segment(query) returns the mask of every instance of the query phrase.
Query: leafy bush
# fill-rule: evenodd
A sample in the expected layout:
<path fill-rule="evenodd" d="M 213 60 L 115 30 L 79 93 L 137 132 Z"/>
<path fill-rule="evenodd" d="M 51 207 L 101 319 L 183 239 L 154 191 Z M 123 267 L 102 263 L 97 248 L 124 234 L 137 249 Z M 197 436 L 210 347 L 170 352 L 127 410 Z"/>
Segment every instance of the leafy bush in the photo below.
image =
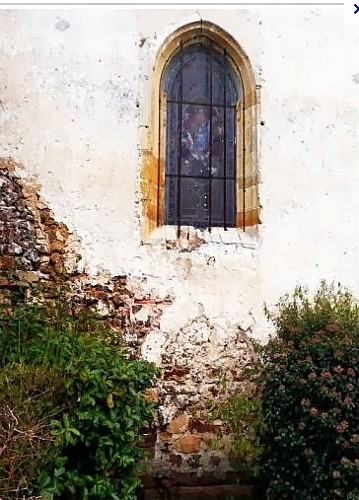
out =
<path fill-rule="evenodd" d="M 152 415 L 152 405 L 145 399 L 144 390 L 155 382 L 157 370 L 147 362 L 130 360 L 125 351 L 112 342 L 110 333 L 98 318 L 74 304 L 66 287 L 42 290 L 29 301 L 13 301 L 12 306 L 4 304 L 0 310 L 0 426 L 6 427 L 6 419 L 10 412 L 17 426 L 10 424 L 12 434 L 1 434 L 0 449 L 6 448 L 6 453 L 0 453 L 0 477 L 11 477 L 11 482 L 0 483 L 0 497 L 5 498 L 20 498 L 20 494 L 41 494 L 44 499 L 98 499 L 129 500 L 134 498 L 144 457 L 141 445 L 141 430 L 148 425 Z"/>
<path fill-rule="evenodd" d="M 2 367 L 0 375 L 0 498 L 23 498 L 23 494 L 32 490 L 40 468 L 47 462 L 54 458 L 53 436 L 50 430 L 50 420 L 57 417 L 66 398 L 65 380 L 61 371 L 47 367 L 16 364 Z"/>
<path fill-rule="evenodd" d="M 268 481 L 268 499 L 319 500 L 353 500 L 359 498 L 359 312 L 358 305 L 350 294 L 340 288 L 328 287 L 323 283 L 314 298 L 310 299 L 305 289 L 297 288 L 292 297 L 287 296 L 282 299 L 275 314 L 270 315 L 277 332 L 276 338 L 272 339 L 264 351 L 263 392 L 263 413 L 266 426 L 262 437 L 266 451 L 263 457 L 263 469 Z"/>

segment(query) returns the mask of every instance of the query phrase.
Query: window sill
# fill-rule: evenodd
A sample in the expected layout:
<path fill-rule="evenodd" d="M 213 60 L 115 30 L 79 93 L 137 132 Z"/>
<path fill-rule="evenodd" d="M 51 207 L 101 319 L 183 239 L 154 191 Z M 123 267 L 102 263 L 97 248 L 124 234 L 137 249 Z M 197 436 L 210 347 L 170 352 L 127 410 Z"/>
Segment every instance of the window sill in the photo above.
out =
<path fill-rule="evenodd" d="M 225 229 L 217 227 L 211 229 L 211 232 L 207 229 L 199 229 L 189 226 L 182 226 L 178 235 L 177 226 L 171 225 L 166 225 L 158 227 L 151 232 L 147 244 L 157 246 L 163 246 L 168 249 L 175 249 L 184 252 L 188 252 L 196 250 L 205 245 L 224 247 L 236 247 L 247 248 L 251 250 L 257 249 L 258 244 L 257 242 L 258 230 L 257 226 L 246 228 L 245 232 L 239 228 L 231 228 Z"/>

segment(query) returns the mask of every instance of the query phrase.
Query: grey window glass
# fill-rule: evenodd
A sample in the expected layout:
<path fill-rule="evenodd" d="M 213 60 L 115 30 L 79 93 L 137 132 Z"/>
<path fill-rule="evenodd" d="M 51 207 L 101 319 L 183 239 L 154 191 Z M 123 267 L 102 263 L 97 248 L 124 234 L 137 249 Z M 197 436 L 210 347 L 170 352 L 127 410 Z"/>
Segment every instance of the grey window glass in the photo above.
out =
<path fill-rule="evenodd" d="M 236 140 L 236 105 L 242 94 L 242 84 L 224 50 L 219 49 L 210 43 L 197 42 L 186 47 L 182 45 L 167 65 L 162 80 L 161 87 L 167 97 L 167 109 L 165 193 L 165 223 L 198 227 L 235 227 L 236 203 Z"/>

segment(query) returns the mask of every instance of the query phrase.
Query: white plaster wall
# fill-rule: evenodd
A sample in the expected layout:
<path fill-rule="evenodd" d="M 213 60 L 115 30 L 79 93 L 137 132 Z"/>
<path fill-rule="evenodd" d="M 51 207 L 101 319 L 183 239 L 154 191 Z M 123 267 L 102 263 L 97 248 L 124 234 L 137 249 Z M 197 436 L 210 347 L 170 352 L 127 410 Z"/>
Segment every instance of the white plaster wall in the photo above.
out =
<path fill-rule="evenodd" d="M 267 8 L 263 17 L 263 43 L 266 48 L 261 58 L 263 76 L 262 107 L 262 118 L 265 122 L 261 136 L 261 171 L 262 175 L 261 200 L 264 207 L 260 264 L 264 295 L 273 299 L 299 280 L 313 286 L 322 278 L 339 280 L 358 293 L 358 202 L 359 118 L 359 85 L 354 83 L 359 69 L 359 32 L 355 27 L 344 24 L 342 8 L 333 6 L 320 8 L 280 8 L 280 15 Z"/>
<path fill-rule="evenodd" d="M 23 176 L 37 179 L 43 196 L 59 221 L 65 222 L 82 240 L 82 266 L 94 273 L 103 269 L 113 274 L 126 273 L 136 277 L 146 277 L 148 284 L 161 294 L 171 293 L 177 298 L 162 319 L 162 332 L 176 331 L 202 312 L 215 323 L 234 328 L 237 324 L 263 338 L 268 330 L 262 312 L 263 301 L 273 304 L 281 294 L 290 291 L 299 281 L 314 286 L 323 278 L 339 280 L 359 294 L 358 275 L 358 219 L 359 198 L 358 169 L 359 145 L 359 34 L 354 25 L 344 25 L 341 7 L 315 7 L 264 6 L 250 9 L 128 10 L 123 9 L 21 10 L 0 11 L 1 54 L 0 75 L 1 123 L 0 156 L 10 156 L 24 165 Z M 151 73 L 157 51 L 166 37 L 178 27 L 200 18 L 217 24 L 234 36 L 249 56 L 261 91 L 259 166 L 261 177 L 260 195 L 263 222 L 256 236 L 241 235 L 242 244 L 211 243 L 191 252 L 164 249 L 160 246 L 140 246 L 138 192 L 139 150 L 145 128 L 149 124 Z M 157 336 L 152 343 L 161 343 Z"/>

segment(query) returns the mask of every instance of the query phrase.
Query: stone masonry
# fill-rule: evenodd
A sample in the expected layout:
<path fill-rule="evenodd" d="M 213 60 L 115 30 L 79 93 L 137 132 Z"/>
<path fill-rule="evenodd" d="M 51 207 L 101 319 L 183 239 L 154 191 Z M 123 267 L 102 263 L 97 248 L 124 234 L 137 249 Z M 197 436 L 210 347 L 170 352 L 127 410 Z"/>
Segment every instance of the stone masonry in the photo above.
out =
<path fill-rule="evenodd" d="M 146 445 L 152 456 L 152 469 L 144 478 L 145 486 L 161 485 L 168 488 L 194 484 L 218 484 L 234 480 L 234 473 L 228 452 L 228 441 L 218 450 L 214 450 L 210 440 L 224 430 L 222 421 L 209 422 L 206 413 L 208 404 L 215 399 L 222 399 L 237 389 L 246 387 L 246 380 L 242 370 L 254 363 L 255 357 L 247 337 L 248 332 L 232 329 L 224 322 L 221 326 L 215 324 L 203 313 L 173 335 L 164 332 L 160 359 L 161 375 L 158 386 L 148 391 L 147 397 L 158 405 L 158 411 L 153 428 L 147 434 Z M 38 187 L 31 187 L 22 181 L 16 172 L 18 166 L 10 160 L 3 160 L 0 165 L 0 222 L 1 244 L 0 258 L 2 299 L 6 299 L 6 293 L 13 281 L 5 272 L 11 270 L 17 271 L 22 289 L 26 290 L 40 280 L 65 281 L 70 284 L 77 302 L 88 307 L 94 307 L 135 357 L 141 356 L 148 337 L 161 330 L 161 317 L 165 309 L 172 304 L 174 297 L 156 295 L 146 284 L 146 276 L 142 281 L 130 279 L 126 276 L 92 275 L 77 271 L 76 264 L 79 259 L 79 241 L 64 224 L 56 222 L 37 192 Z"/>

